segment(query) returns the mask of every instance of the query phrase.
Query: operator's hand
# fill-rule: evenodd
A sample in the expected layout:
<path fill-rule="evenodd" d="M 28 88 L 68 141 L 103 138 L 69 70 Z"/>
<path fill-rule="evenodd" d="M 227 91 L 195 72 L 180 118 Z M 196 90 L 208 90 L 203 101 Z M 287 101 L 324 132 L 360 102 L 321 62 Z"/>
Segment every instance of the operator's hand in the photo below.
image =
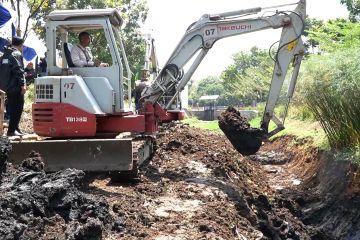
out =
<path fill-rule="evenodd" d="M 101 62 L 100 67 L 109 67 L 109 64 L 107 63 L 102 63 Z"/>
<path fill-rule="evenodd" d="M 25 94 L 27 89 L 26 90 L 26 86 L 22 86 L 21 89 L 21 94 L 24 95 Z"/>
<path fill-rule="evenodd" d="M 101 65 L 101 61 L 97 59 L 94 60 L 94 64 L 97 68 L 98 67 Z"/>

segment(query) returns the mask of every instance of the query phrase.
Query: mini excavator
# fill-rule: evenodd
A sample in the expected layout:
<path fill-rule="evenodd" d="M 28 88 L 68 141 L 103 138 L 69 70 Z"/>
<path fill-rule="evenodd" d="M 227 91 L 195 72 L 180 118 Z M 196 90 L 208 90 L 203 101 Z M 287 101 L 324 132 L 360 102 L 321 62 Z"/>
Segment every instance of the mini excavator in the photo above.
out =
<path fill-rule="evenodd" d="M 13 151 L 11 158 L 15 163 L 25 159 L 31 150 L 39 152 L 44 158 L 46 171 L 56 171 L 68 168 L 75 168 L 93 172 L 126 172 L 137 171 L 138 166 L 151 157 L 155 137 L 160 123 L 184 119 L 185 113 L 180 107 L 179 94 L 184 88 L 197 68 L 208 52 L 219 39 L 269 29 L 283 29 L 274 58 L 274 71 L 260 130 L 265 138 L 285 128 L 282 123 L 275 115 L 274 111 L 289 65 L 294 65 L 287 96 L 290 101 L 294 91 L 300 66 L 305 50 L 301 37 L 304 32 L 306 12 L 306 0 L 301 0 L 296 3 L 263 8 L 259 7 L 214 14 L 205 14 L 197 21 L 191 24 L 167 61 L 156 77 L 142 92 L 140 100 L 141 106 L 139 111 L 135 111 L 131 98 L 131 73 L 123 42 L 121 31 L 123 20 L 117 9 L 55 10 L 48 15 L 46 21 L 47 76 L 38 77 L 35 81 L 35 98 L 32 107 L 33 128 L 35 133 L 43 139 L 39 141 L 29 141 L 13 142 Z M 74 36 L 83 31 L 87 31 L 106 39 L 107 45 L 102 47 L 107 49 L 109 63 L 108 67 L 74 67 L 70 54 L 71 45 L 77 44 Z M 271 120 L 275 122 L 277 128 L 271 132 L 267 131 Z M 295 4 L 294 10 L 278 10 Z M 185 70 L 184 65 L 191 64 Z"/>

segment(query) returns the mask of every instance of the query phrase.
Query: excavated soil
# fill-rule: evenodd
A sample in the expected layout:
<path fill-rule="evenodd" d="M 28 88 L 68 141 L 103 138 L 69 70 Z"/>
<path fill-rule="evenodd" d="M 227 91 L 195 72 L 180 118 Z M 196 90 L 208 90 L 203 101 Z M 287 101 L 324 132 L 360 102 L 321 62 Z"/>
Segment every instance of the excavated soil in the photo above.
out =
<path fill-rule="evenodd" d="M 242 117 L 239 111 L 232 107 L 228 107 L 226 111 L 221 114 L 218 119 L 218 123 L 221 130 L 222 130 L 233 146 L 238 152 L 245 156 L 254 154 L 258 151 L 262 144 L 262 142 L 265 136 L 265 131 L 261 129 L 252 128 L 245 117 Z"/>
<path fill-rule="evenodd" d="M 360 170 L 356 166 L 344 161 L 335 161 L 325 154 L 315 149 L 308 148 L 306 142 L 297 140 L 292 137 L 284 137 L 264 145 L 258 153 L 249 157 L 243 157 L 235 150 L 224 136 L 182 125 L 171 125 L 163 128 L 157 140 L 157 150 L 152 160 L 142 167 L 140 181 L 113 183 L 107 175 L 85 175 L 82 171 L 70 169 L 50 174 L 44 174 L 41 156 L 34 153 L 19 166 L 15 167 L 7 162 L 0 187 L 0 239 L 198 239 L 359 239 L 360 235 L 360 201 Z M 10 149 L 6 143 L 2 141 L 3 149 Z"/>

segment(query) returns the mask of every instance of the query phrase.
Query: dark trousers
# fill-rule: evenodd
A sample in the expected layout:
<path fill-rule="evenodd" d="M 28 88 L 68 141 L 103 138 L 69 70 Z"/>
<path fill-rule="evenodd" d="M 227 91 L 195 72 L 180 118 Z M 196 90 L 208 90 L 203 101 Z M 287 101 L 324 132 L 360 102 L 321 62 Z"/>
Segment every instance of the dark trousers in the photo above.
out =
<path fill-rule="evenodd" d="M 10 117 L 9 122 L 8 133 L 12 133 L 16 131 L 15 130 L 19 129 L 19 125 L 23 109 L 24 103 L 24 95 L 19 92 L 15 93 L 7 93 L 8 106 L 9 116 Z"/>

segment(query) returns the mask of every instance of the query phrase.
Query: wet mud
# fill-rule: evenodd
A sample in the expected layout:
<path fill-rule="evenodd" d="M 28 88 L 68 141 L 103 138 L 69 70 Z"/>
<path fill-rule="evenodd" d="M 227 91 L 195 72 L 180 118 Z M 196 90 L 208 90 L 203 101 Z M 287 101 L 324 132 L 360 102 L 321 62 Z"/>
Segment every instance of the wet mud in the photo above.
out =
<path fill-rule="evenodd" d="M 266 135 L 265 131 L 261 129 L 252 128 L 245 117 L 242 117 L 239 111 L 232 107 L 228 107 L 226 111 L 221 114 L 218 119 L 218 123 L 221 130 L 222 130 L 233 146 L 238 152 L 245 156 L 254 154 L 261 148 L 262 142 Z"/>
<path fill-rule="evenodd" d="M 109 206 L 107 202 L 104 198 L 94 198 L 83 193 L 80 189 L 86 181 L 84 179 L 85 175 L 83 171 L 73 169 L 69 169 L 51 174 L 46 174 L 43 170 L 43 164 L 39 155 L 35 153 L 31 153 L 29 158 L 25 159 L 20 167 L 15 167 L 10 164 L 6 163 L 0 188 L 0 239 L 6 240 L 23 239 L 102 239 L 103 231 L 107 229 L 111 229 L 118 230 L 118 224 L 121 219 L 112 217 L 109 211 Z"/>
<path fill-rule="evenodd" d="M 2 174 L 4 171 L 6 167 L 6 163 L 12 150 L 12 147 L 9 141 L 6 137 L 0 137 L 0 184 L 2 179 Z"/>

